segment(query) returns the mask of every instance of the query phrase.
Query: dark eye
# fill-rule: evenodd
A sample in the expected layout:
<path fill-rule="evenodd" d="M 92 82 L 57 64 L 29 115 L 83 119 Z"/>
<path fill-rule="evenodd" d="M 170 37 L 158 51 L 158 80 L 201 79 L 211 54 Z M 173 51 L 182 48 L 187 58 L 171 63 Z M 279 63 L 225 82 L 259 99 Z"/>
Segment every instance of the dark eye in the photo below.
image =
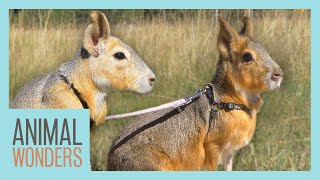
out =
<path fill-rule="evenodd" d="M 122 60 L 126 58 L 125 54 L 121 52 L 118 52 L 113 55 L 115 59 L 116 58 L 118 60 Z"/>
<path fill-rule="evenodd" d="M 250 53 L 246 53 L 242 55 L 244 56 L 242 57 L 245 62 L 249 62 L 253 60 L 253 58 L 251 54 Z"/>

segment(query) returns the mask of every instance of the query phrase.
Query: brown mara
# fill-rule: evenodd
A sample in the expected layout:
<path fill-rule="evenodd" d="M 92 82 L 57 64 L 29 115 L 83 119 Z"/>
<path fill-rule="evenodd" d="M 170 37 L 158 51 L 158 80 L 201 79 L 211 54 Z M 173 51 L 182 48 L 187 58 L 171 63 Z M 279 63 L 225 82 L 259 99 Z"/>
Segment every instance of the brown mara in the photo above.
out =
<path fill-rule="evenodd" d="M 232 170 L 233 161 L 233 157 L 236 151 L 249 144 L 255 131 L 256 123 L 256 117 L 263 103 L 260 94 L 267 91 L 271 91 L 279 89 L 283 78 L 283 73 L 279 66 L 275 63 L 264 48 L 258 43 L 253 40 L 253 25 L 250 18 L 244 16 L 243 21 L 244 25 L 240 33 L 236 31 L 226 22 L 221 18 L 219 19 L 220 29 L 217 41 L 217 46 L 219 54 L 219 59 L 214 77 L 210 84 L 212 91 L 201 96 L 186 107 L 181 112 L 176 109 L 166 110 L 156 112 L 141 116 L 129 124 L 122 130 L 113 143 L 109 151 L 107 165 L 109 170 L 216 170 L 220 163 L 225 170 Z M 232 104 L 234 107 L 221 107 L 214 113 L 217 104 Z M 236 105 L 239 109 L 235 109 Z"/>

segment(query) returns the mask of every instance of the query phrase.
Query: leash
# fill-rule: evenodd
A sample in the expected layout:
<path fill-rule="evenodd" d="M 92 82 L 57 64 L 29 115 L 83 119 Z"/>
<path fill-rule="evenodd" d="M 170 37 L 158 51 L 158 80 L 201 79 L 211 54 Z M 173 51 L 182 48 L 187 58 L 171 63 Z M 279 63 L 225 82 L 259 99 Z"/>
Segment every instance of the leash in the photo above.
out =
<path fill-rule="evenodd" d="M 194 95 L 184 98 L 171 102 L 158 106 L 128 113 L 121 114 L 108 116 L 104 119 L 106 120 L 117 119 L 134 116 L 145 114 L 170 108 L 177 108 L 180 113 L 184 108 L 185 107 L 204 94 L 206 94 L 206 96 L 208 100 L 211 107 L 210 115 L 211 119 L 218 110 L 225 109 L 226 111 L 235 110 L 248 110 L 248 109 L 245 105 L 233 103 L 231 102 L 226 103 L 224 102 L 215 102 L 214 100 L 213 89 L 213 85 L 210 83 L 207 84 L 202 87 L 204 88 L 199 89 Z"/>
<path fill-rule="evenodd" d="M 184 98 L 174 101 L 161 105 L 154 107 L 128 113 L 121 114 L 109 116 L 106 117 L 105 120 L 117 119 L 122 118 L 140 115 L 149 113 L 166 109 L 171 108 L 178 108 L 179 113 L 180 112 L 184 109 L 182 108 L 186 106 L 189 104 L 195 99 L 199 97 L 204 93 L 207 91 L 204 89 L 199 89 L 194 95 Z"/>

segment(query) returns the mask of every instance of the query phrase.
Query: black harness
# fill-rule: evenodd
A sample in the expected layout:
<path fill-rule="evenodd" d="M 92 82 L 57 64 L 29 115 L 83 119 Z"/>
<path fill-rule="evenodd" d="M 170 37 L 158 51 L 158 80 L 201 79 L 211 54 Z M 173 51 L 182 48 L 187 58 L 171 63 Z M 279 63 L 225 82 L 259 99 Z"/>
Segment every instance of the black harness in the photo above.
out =
<path fill-rule="evenodd" d="M 227 111 L 234 110 L 242 110 L 247 111 L 249 110 L 246 106 L 242 104 L 238 104 L 230 102 L 218 102 L 218 103 L 214 101 L 213 86 L 211 83 L 205 86 L 206 91 L 206 96 L 208 99 L 209 103 L 211 107 L 211 111 L 214 113 L 218 111 L 219 110 L 223 109 Z"/>
<path fill-rule="evenodd" d="M 70 83 L 70 82 L 64 75 L 60 74 L 61 79 L 73 90 L 74 94 L 75 94 L 82 105 L 83 108 L 86 109 L 90 109 L 87 102 L 83 99 L 79 91 L 75 87 L 73 83 Z M 95 124 L 93 120 L 90 117 L 90 128 Z"/>
<path fill-rule="evenodd" d="M 214 119 L 217 112 L 222 109 L 226 111 L 237 110 L 242 110 L 248 113 L 249 112 L 249 108 L 242 104 L 238 104 L 231 102 L 216 102 L 214 98 L 213 88 L 213 84 L 211 83 L 207 83 L 207 84 L 202 87 L 204 88 L 199 89 L 196 94 L 193 95 L 186 98 L 185 97 L 186 103 L 178 107 L 177 108 L 178 111 L 177 112 L 179 113 L 185 109 L 188 105 L 194 102 L 201 96 L 204 94 L 205 94 L 208 100 L 210 107 L 211 107 L 209 121 L 209 129 L 211 128 L 212 122 Z"/>
<path fill-rule="evenodd" d="M 249 112 L 249 108 L 242 104 L 238 104 L 231 102 L 216 102 L 214 98 L 213 88 L 213 84 L 211 83 L 207 83 L 207 84 L 202 87 L 204 88 L 199 89 L 196 94 L 193 95 L 186 98 L 185 99 L 186 101 L 187 102 L 182 105 L 178 107 L 177 106 L 178 113 L 179 113 L 185 109 L 189 104 L 193 103 L 197 99 L 204 94 L 205 94 L 208 100 L 210 107 L 209 128 L 210 130 L 213 123 L 212 123 L 215 118 L 216 113 L 220 110 L 230 111 L 233 110 L 242 110 L 247 112 L 248 113 Z"/>
<path fill-rule="evenodd" d="M 215 102 L 214 97 L 213 89 L 213 85 L 211 83 L 207 83 L 204 87 L 199 90 L 198 91 L 195 95 L 187 97 L 186 99 L 186 103 L 179 107 L 177 108 L 183 109 L 183 107 L 191 103 L 192 103 L 202 95 L 205 94 L 208 100 L 211 107 L 211 113 L 213 114 L 222 109 L 226 110 L 224 111 L 237 110 L 242 110 L 247 111 L 249 110 L 246 106 L 242 104 L 238 104 L 231 102 Z"/>
<path fill-rule="evenodd" d="M 214 97 L 213 89 L 213 85 L 210 83 L 208 83 L 205 87 L 205 93 L 211 107 L 210 113 L 209 124 L 209 129 L 211 128 L 212 122 L 216 113 L 220 110 L 223 109 L 226 111 L 237 110 L 242 110 L 247 112 L 250 110 L 246 106 L 242 104 L 238 104 L 230 102 L 215 102 Z"/>

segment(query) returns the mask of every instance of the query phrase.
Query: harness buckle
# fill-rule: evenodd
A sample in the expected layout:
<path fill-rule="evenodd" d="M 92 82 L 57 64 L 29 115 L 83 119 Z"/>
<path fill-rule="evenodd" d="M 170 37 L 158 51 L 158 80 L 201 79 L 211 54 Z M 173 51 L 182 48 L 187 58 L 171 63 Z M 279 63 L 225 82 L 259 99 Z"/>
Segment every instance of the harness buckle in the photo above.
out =
<path fill-rule="evenodd" d="M 233 103 L 232 103 L 227 103 L 227 109 L 230 110 L 236 109 L 235 108 Z"/>

